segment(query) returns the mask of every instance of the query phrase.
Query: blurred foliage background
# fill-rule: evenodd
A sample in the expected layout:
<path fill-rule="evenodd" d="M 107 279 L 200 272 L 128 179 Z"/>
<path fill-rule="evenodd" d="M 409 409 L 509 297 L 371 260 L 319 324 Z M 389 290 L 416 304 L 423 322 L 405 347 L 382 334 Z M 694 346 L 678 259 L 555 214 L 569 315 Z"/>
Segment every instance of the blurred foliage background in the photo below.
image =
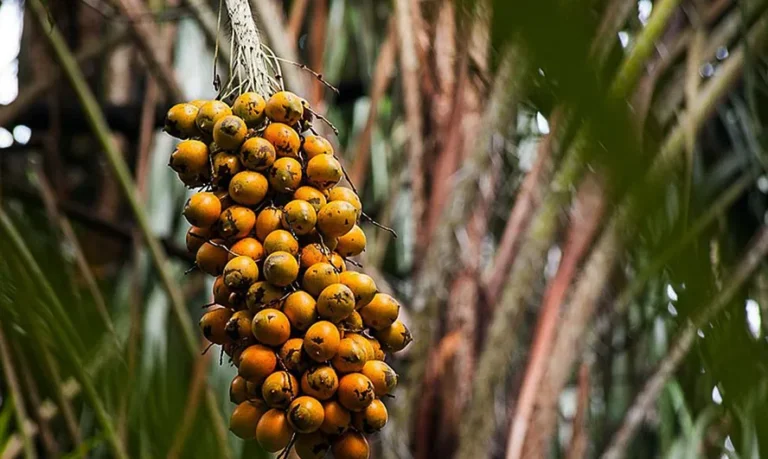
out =
<path fill-rule="evenodd" d="M 381 289 L 398 297 L 416 341 L 391 364 L 401 374 L 397 397 L 389 401 L 390 423 L 374 440 L 374 456 L 383 458 L 476 457 L 680 457 L 753 458 L 768 450 L 768 342 L 768 266 L 766 143 L 768 1 L 762 0 L 356 0 L 250 0 L 258 28 L 278 56 L 310 67 L 340 89 L 338 96 L 298 66 L 283 64 L 287 87 L 305 97 L 340 130 L 333 143 L 361 194 L 367 214 L 398 232 L 398 239 L 366 222 L 369 246 L 358 260 Z M 267 454 L 227 433 L 228 385 L 236 371 L 207 347 L 193 325 L 212 296 L 210 281 L 197 272 L 185 273 L 195 260 L 184 248 L 183 204 L 189 194 L 166 165 L 174 141 L 160 130 L 166 109 L 180 100 L 216 97 L 212 78 L 226 73 L 229 48 L 214 43 L 229 43 L 228 17 L 217 27 L 218 2 L 197 0 L 1 0 L 0 7 L 0 103 L 0 447 L 3 457 L 168 457 L 261 457 Z"/>

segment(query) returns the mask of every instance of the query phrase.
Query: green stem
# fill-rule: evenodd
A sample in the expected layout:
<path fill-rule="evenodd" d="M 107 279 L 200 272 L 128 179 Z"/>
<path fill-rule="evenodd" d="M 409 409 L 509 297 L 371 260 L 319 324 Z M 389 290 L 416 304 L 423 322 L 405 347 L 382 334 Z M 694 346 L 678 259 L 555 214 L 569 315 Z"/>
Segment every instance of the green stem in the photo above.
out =
<path fill-rule="evenodd" d="M 26 457 L 29 459 L 37 457 L 33 443 L 26 426 L 31 422 L 28 419 L 18 380 L 14 370 L 9 348 L 2 328 L 0 328 L 0 358 L 5 376 L 8 389 L 10 393 L 10 401 L 13 405 L 14 410 Z"/>
<path fill-rule="evenodd" d="M 82 386 L 90 405 L 94 411 L 116 457 L 123 459 L 128 457 L 121 442 L 117 437 L 110 417 L 106 411 L 91 381 L 78 357 L 79 353 L 73 344 L 67 339 L 61 339 L 56 343 L 62 348 L 63 352 L 70 361 L 76 377 Z M 10 241 L 16 251 L 24 260 L 31 274 L 33 283 L 37 288 L 42 288 L 56 308 L 61 308 L 61 304 L 53 293 L 52 288 L 42 273 L 39 266 L 30 253 L 17 230 L 6 213 L 0 208 L 0 230 L 6 240 Z M 34 2 L 38 0 L 30 0 Z"/>
<path fill-rule="evenodd" d="M 198 354 L 198 348 L 192 326 L 191 318 L 185 306 L 182 294 L 170 273 L 169 264 L 160 244 L 153 234 L 149 224 L 149 220 L 142 206 L 128 167 L 111 134 L 109 127 L 94 95 L 89 87 L 77 63 L 57 27 L 48 23 L 46 9 L 39 0 L 29 0 L 29 6 L 43 30 L 48 30 L 47 38 L 56 57 L 84 110 L 88 122 L 96 138 L 103 149 L 115 178 L 127 200 L 138 225 L 138 229 L 148 250 L 156 271 L 165 290 L 181 331 L 188 353 L 195 359 Z M 208 391 L 206 404 L 211 418 L 222 455 L 228 457 L 230 453 L 226 437 L 222 438 L 221 431 L 227 431 L 212 392 Z"/>

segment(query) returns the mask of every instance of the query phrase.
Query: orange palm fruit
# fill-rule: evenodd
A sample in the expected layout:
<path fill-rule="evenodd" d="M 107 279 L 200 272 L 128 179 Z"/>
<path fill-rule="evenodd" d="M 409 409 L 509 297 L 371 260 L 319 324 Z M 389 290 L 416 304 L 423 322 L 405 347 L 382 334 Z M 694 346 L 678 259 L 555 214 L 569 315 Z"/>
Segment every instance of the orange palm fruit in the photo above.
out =
<path fill-rule="evenodd" d="M 170 108 L 166 115 L 164 126 L 164 131 L 174 137 L 183 139 L 199 135 L 199 132 L 196 123 L 199 109 L 195 105 L 187 103 L 181 103 L 175 105 Z"/>
<path fill-rule="evenodd" d="M 363 368 L 366 362 L 367 356 L 365 348 L 359 344 L 356 340 L 348 338 L 341 339 L 338 351 L 336 355 L 332 360 L 332 364 L 335 369 L 341 373 L 345 373 L 360 372 Z"/>
<path fill-rule="evenodd" d="M 319 400 L 327 400 L 334 396 L 338 389 L 339 381 L 336 371 L 331 366 L 325 365 L 319 365 L 308 370 L 302 375 L 301 384 L 301 388 L 302 392 Z"/>
<path fill-rule="evenodd" d="M 295 257 L 289 253 L 284 251 L 271 252 L 264 261 L 263 268 L 264 278 L 271 284 L 281 287 L 285 287 L 289 285 L 298 278 L 299 266 Z"/>
<path fill-rule="evenodd" d="M 274 146 L 278 157 L 284 157 L 299 158 L 298 152 L 301 142 L 299 135 L 293 128 L 285 124 L 277 122 L 273 122 L 267 126 L 262 135 L 267 140 Z"/>
<path fill-rule="evenodd" d="M 283 409 L 287 408 L 292 401 L 298 396 L 300 390 L 298 382 L 295 377 L 286 371 L 277 371 L 267 377 L 262 386 L 262 396 L 264 400 L 270 407 Z"/>
<path fill-rule="evenodd" d="M 310 361 L 304 353 L 303 350 L 303 338 L 290 338 L 281 347 L 278 354 L 286 369 L 295 374 L 303 374 L 307 369 L 309 367 Z"/>
<path fill-rule="evenodd" d="M 317 227 L 322 234 L 327 237 L 339 237 L 345 234 L 352 229 L 356 222 L 357 218 L 357 213 L 354 207 L 346 201 L 331 201 L 321 208 L 317 215 Z"/>
<path fill-rule="evenodd" d="M 264 242 L 267 236 L 275 230 L 281 229 L 282 210 L 275 207 L 266 207 L 259 212 L 256 223 L 255 230 L 256 236 L 260 241 Z"/>
<path fill-rule="evenodd" d="M 365 408 L 374 400 L 375 396 L 373 384 L 367 377 L 360 373 L 350 373 L 343 376 L 339 381 L 339 386 L 337 392 L 338 399 L 342 406 L 353 412 L 357 412 L 361 411 Z"/>
<path fill-rule="evenodd" d="M 301 165 L 296 159 L 288 157 L 277 158 L 269 170 L 268 179 L 274 190 L 280 193 L 292 193 L 300 186 L 302 178 L 302 169 Z"/>
<path fill-rule="evenodd" d="M 323 423 L 324 415 L 324 409 L 322 404 L 316 399 L 310 396 L 299 396 L 291 402 L 288 408 L 287 413 L 288 420 L 293 429 L 299 433 L 311 433 L 317 431 Z"/>
<path fill-rule="evenodd" d="M 377 293 L 371 301 L 367 305 L 359 310 L 365 325 L 376 330 L 382 330 L 392 325 L 398 318 L 400 307 L 399 303 L 390 295 L 382 293 Z"/>
<path fill-rule="evenodd" d="M 304 141 L 302 147 L 308 161 L 318 155 L 324 154 L 333 156 L 334 150 L 330 142 L 325 137 L 314 135 L 309 135 L 304 138 Z"/>
<path fill-rule="evenodd" d="M 187 232 L 185 240 L 187 249 L 192 254 L 196 253 L 199 248 L 204 244 L 204 242 L 210 238 L 213 232 L 210 228 L 199 228 L 192 225 Z"/>
<path fill-rule="evenodd" d="M 258 341 L 266 345 L 273 346 L 279 346 L 286 342 L 290 336 L 290 323 L 284 313 L 279 310 L 271 308 L 267 308 L 257 312 L 253 317 L 252 326 L 252 333 Z"/>
<path fill-rule="evenodd" d="M 299 255 L 299 243 L 291 233 L 285 230 L 279 229 L 271 232 L 264 238 L 264 248 L 265 254 L 269 255 L 269 254 L 280 251 L 287 252 L 293 256 Z"/>
<path fill-rule="evenodd" d="M 310 358 L 318 362 L 324 362 L 333 358 L 337 353 L 340 342 L 340 334 L 338 329 L 333 323 L 326 321 L 318 321 L 309 327 L 304 338 L 304 350 Z"/>
<path fill-rule="evenodd" d="M 343 235 L 338 237 L 338 242 L 335 251 L 343 257 L 357 256 L 364 251 L 367 243 L 366 237 L 362 229 L 358 225 L 354 225 L 350 231 Z"/>
<path fill-rule="evenodd" d="M 216 123 L 219 119 L 232 114 L 231 108 L 225 103 L 220 101 L 212 100 L 203 104 L 198 110 L 196 118 L 196 125 L 200 131 L 208 135 L 212 135 L 213 130 Z"/>
<path fill-rule="evenodd" d="M 369 459 L 370 455 L 370 447 L 365 437 L 361 433 L 354 431 L 348 431 L 333 442 L 331 450 L 335 459 Z"/>
<path fill-rule="evenodd" d="M 306 167 L 306 176 L 308 183 L 321 190 L 326 190 L 336 185 L 341 179 L 343 175 L 343 171 L 340 163 L 332 155 L 318 155 L 309 160 Z"/>
<path fill-rule="evenodd" d="M 292 232 L 297 235 L 305 235 L 310 233 L 314 228 L 317 221 L 317 215 L 315 210 L 309 202 L 302 200 L 295 199 L 287 203 L 283 208 L 283 212 L 281 221 L 283 228 Z"/>
<path fill-rule="evenodd" d="M 371 302 L 377 293 L 377 288 L 375 282 L 370 276 L 354 271 L 345 271 L 340 274 L 339 278 L 339 282 L 347 286 L 353 292 L 355 300 L 355 308 L 358 310 Z"/>
<path fill-rule="evenodd" d="M 406 325 L 397 319 L 391 326 L 374 332 L 374 335 L 384 349 L 385 348 L 394 352 L 398 352 L 405 348 L 412 340 L 411 334 Z"/>
<path fill-rule="evenodd" d="M 270 284 L 265 281 L 258 281 L 250 286 L 246 295 L 246 304 L 249 310 L 256 312 L 264 308 L 279 308 L 283 294 L 283 290 Z"/>
<path fill-rule="evenodd" d="M 189 186 L 200 186 L 207 182 L 210 178 L 209 151 L 206 144 L 197 140 L 184 140 L 177 145 L 170 158 L 169 166 L 182 177 L 187 178 L 183 181 Z"/>
<path fill-rule="evenodd" d="M 240 117 L 233 115 L 229 115 L 219 118 L 216 122 L 213 129 L 213 140 L 219 147 L 225 150 L 233 150 L 237 151 L 244 142 L 247 132 L 247 127 L 245 121 Z"/>
<path fill-rule="evenodd" d="M 226 209 L 220 214 L 219 219 L 218 232 L 222 237 L 230 239 L 238 239 L 246 237 L 252 230 L 256 222 L 256 216 L 252 210 L 243 206 L 235 205 Z"/>
<path fill-rule="evenodd" d="M 292 126 L 302 119 L 304 108 L 300 98 L 294 93 L 287 91 L 280 91 L 271 96 L 267 101 L 265 110 L 268 118 L 274 122 L 284 123 Z"/>
<path fill-rule="evenodd" d="M 231 341 L 226 332 L 226 325 L 233 314 L 230 309 L 224 307 L 212 308 L 204 314 L 199 321 L 199 326 L 202 331 L 205 338 L 212 343 L 221 345 Z"/>
<path fill-rule="evenodd" d="M 229 394 L 230 400 L 232 403 L 239 404 L 247 400 L 248 400 L 247 383 L 245 379 L 238 375 L 236 375 L 233 379 L 230 385 Z"/>
<path fill-rule="evenodd" d="M 260 384 L 268 376 L 274 372 L 277 365 L 277 358 L 273 350 L 263 345 L 256 344 L 247 347 L 242 352 L 240 356 L 238 370 L 239 375 L 248 381 Z"/>
<path fill-rule="evenodd" d="M 229 249 L 230 254 L 229 255 L 230 260 L 238 256 L 246 256 L 256 261 L 261 260 L 264 256 L 264 250 L 262 244 L 257 239 L 250 237 L 246 237 L 235 242 Z"/>
<path fill-rule="evenodd" d="M 307 434 L 297 434 L 294 449 L 300 459 L 321 459 L 325 458 L 331 446 L 329 441 L 325 436 L 318 432 L 315 432 Z"/>
<path fill-rule="evenodd" d="M 329 400 L 323 403 L 324 411 L 324 421 L 320 428 L 320 431 L 329 435 L 340 435 L 346 431 L 350 426 L 352 417 L 350 412 L 345 408 L 336 400 Z"/>
<path fill-rule="evenodd" d="M 257 172 L 246 170 L 237 173 L 231 180 L 228 188 L 229 194 L 235 202 L 242 205 L 251 206 L 255 206 L 262 202 L 267 193 L 269 185 L 267 179 L 261 174 Z"/>
<path fill-rule="evenodd" d="M 305 185 L 306 186 L 300 186 L 293 194 L 294 199 L 308 202 L 317 213 L 327 202 L 327 201 L 324 195 L 321 191 L 314 187 Z"/>
<path fill-rule="evenodd" d="M 234 176 L 244 169 L 238 156 L 231 153 L 222 151 L 213 155 L 212 160 L 212 172 L 211 181 L 214 186 L 226 188 Z"/>
<path fill-rule="evenodd" d="M 381 400 L 375 399 L 368 406 L 361 411 L 357 412 L 352 415 L 352 424 L 359 432 L 368 434 L 376 432 L 382 429 L 386 424 L 388 420 L 388 415 L 387 410 L 384 404 Z"/>
<path fill-rule="evenodd" d="M 238 256 L 228 261 L 223 270 L 222 276 L 227 287 L 232 290 L 236 290 L 247 289 L 252 284 L 257 281 L 259 273 L 258 267 L 256 263 L 251 257 L 245 256 Z"/>
<path fill-rule="evenodd" d="M 221 274 L 228 261 L 228 251 L 223 247 L 224 241 L 220 239 L 216 239 L 209 242 L 205 242 L 198 250 L 196 254 L 196 266 L 202 271 L 213 276 L 217 276 Z"/>
<path fill-rule="evenodd" d="M 381 360 L 370 360 L 365 363 L 361 373 L 366 376 L 372 382 L 376 396 L 381 397 L 392 394 L 398 383 L 398 376 L 390 366 Z"/>
<path fill-rule="evenodd" d="M 260 172 L 265 172 L 272 166 L 276 159 L 276 152 L 274 147 L 270 142 L 263 138 L 259 137 L 252 137 L 244 141 L 240 148 L 240 159 L 242 163 L 247 169 Z"/>
<path fill-rule="evenodd" d="M 232 110 L 233 114 L 243 119 L 246 124 L 249 128 L 258 128 L 265 120 L 266 116 L 265 112 L 266 102 L 262 96 L 255 92 L 247 92 L 238 96 L 232 104 Z"/>
<path fill-rule="evenodd" d="M 257 425 L 256 430 L 256 440 L 263 449 L 271 453 L 275 453 L 286 448 L 288 445 L 294 432 L 288 422 L 285 413 L 281 410 L 275 409 L 271 409 L 262 416 Z"/>
<path fill-rule="evenodd" d="M 362 212 L 362 204 L 358 195 L 350 188 L 340 186 L 336 186 L 328 190 L 328 194 L 327 201 L 345 201 L 352 205 L 356 210 L 358 219 Z"/>
<path fill-rule="evenodd" d="M 317 302 L 317 307 L 318 315 L 333 322 L 337 322 L 345 318 L 355 310 L 355 301 L 353 292 L 345 285 L 340 283 L 335 283 L 325 288 L 318 297 Z M 363 316 L 364 321 L 366 316 Z"/>
<path fill-rule="evenodd" d="M 251 401 L 244 401 L 239 404 L 231 414 L 229 428 L 238 437 L 245 440 L 251 440 L 256 438 L 256 430 L 258 423 L 263 415 L 268 411 L 266 404 L 260 400 L 253 400 Z"/>
<path fill-rule="evenodd" d="M 217 222 L 222 210 L 221 202 L 213 193 L 207 192 L 199 192 L 192 195 L 186 202 L 183 213 L 188 222 L 195 227 L 204 228 L 208 228 Z"/>
<path fill-rule="evenodd" d="M 283 312 L 288 318 L 293 328 L 302 331 L 307 330 L 317 319 L 316 302 L 314 298 L 305 291 L 299 290 L 288 295 L 283 304 Z"/>
<path fill-rule="evenodd" d="M 339 283 L 340 277 L 334 266 L 329 263 L 322 262 L 311 265 L 305 272 L 302 279 L 302 288 L 310 294 L 317 297 L 325 288 L 333 284 Z"/>

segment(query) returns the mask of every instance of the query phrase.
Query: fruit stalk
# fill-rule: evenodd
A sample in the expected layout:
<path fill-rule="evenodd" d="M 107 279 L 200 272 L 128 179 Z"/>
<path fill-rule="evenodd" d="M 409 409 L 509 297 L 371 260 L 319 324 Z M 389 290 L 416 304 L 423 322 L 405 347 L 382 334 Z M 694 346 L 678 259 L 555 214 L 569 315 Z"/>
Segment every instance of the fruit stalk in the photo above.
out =
<path fill-rule="evenodd" d="M 235 43 L 235 52 L 231 66 L 231 78 L 240 82 L 246 82 L 252 84 L 251 89 L 263 96 L 267 97 L 272 93 L 269 74 L 266 63 L 260 35 L 255 23 L 248 0 L 225 0 L 226 9 L 229 17 L 233 33 L 233 39 Z"/>

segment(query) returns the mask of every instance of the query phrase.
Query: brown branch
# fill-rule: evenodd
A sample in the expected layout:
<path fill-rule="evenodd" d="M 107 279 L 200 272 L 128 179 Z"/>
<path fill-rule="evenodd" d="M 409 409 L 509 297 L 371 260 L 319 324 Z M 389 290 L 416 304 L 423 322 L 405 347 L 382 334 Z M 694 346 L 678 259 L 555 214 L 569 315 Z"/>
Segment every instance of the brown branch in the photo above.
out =
<path fill-rule="evenodd" d="M 666 382 L 674 373 L 687 355 L 696 339 L 698 330 L 710 321 L 726 307 L 759 266 L 768 253 L 768 227 L 763 226 L 758 231 L 744 253 L 729 280 L 723 284 L 724 288 L 702 311 L 684 325 L 683 330 L 679 333 L 655 371 L 646 382 L 628 410 L 622 423 L 601 458 L 605 459 L 618 459 L 624 456 L 625 451 L 635 432 L 655 404 Z"/>
<path fill-rule="evenodd" d="M 183 92 L 179 86 L 167 59 L 163 58 L 158 50 L 159 45 L 162 44 L 162 37 L 156 24 L 152 22 L 130 22 L 129 27 L 139 50 L 150 72 L 168 98 L 169 102 L 176 103 L 184 100 Z M 145 3 L 140 0 L 116 0 L 116 5 L 121 13 L 133 21 L 143 15 L 150 13 Z"/>
<path fill-rule="evenodd" d="M 23 86 L 15 100 L 8 105 L 0 107 L 0 126 L 9 126 L 28 107 L 39 100 L 41 96 L 55 85 L 61 81 L 62 74 L 60 66 L 52 65 L 30 84 Z M 78 64 L 82 67 L 92 60 L 106 53 L 125 40 L 128 35 L 128 28 L 119 26 L 115 31 L 107 35 L 104 39 L 90 43 L 78 51 L 75 57 Z"/>
<path fill-rule="evenodd" d="M 286 35 L 287 40 L 296 47 L 299 36 L 308 5 L 308 0 L 295 0 L 292 5 L 289 17 Z"/>
<path fill-rule="evenodd" d="M 532 344 L 529 353 L 530 357 L 524 376 L 511 425 L 506 454 L 507 459 L 520 458 L 524 444 L 530 433 L 536 435 L 529 426 L 541 380 L 546 370 L 549 357 L 559 324 L 561 306 L 578 267 L 591 244 L 603 215 L 604 205 L 601 188 L 595 175 L 591 175 L 586 177 L 580 188 L 571 212 L 571 223 L 563 253 L 556 275 L 548 284 L 542 302 Z M 532 456 L 526 453 L 526 457 L 535 457 L 536 453 Z"/>
<path fill-rule="evenodd" d="M 589 437 L 588 421 L 590 396 L 590 366 L 586 363 L 582 363 L 578 376 L 578 385 L 576 413 L 572 425 L 572 435 L 566 457 L 568 459 L 581 459 L 586 457 Z"/>
<path fill-rule="evenodd" d="M 409 0 L 395 0 L 395 11 L 399 42 L 399 56 L 404 94 L 406 124 L 408 132 L 407 148 L 408 168 L 410 175 L 410 184 L 412 215 L 412 223 L 417 230 L 421 228 L 425 209 L 425 191 L 423 162 L 424 148 L 423 139 L 422 100 L 419 82 L 420 70 L 415 33 L 415 23 L 414 16 L 418 16 L 417 12 L 412 11 L 413 2 Z M 423 242 L 424 232 L 418 231 L 416 240 Z M 421 254 L 417 253 L 416 259 L 420 259 Z M 426 247 L 422 243 L 415 247 Z"/>
<path fill-rule="evenodd" d="M 379 52 L 374 67 L 370 99 L 369 111 L 365 126 L 355 141 L 355 151 L 350 158 L 353 162 L 350 174 L 351 181 L 360 189 L 364 189 L 370 159 L 373 129 L 377 121 L 379 102 L 385 94 L 392 81 L 395 60 L 396 44 L 396 31 L 393 20 L 390 20 L 387 37 L 379 48 Z"/>

